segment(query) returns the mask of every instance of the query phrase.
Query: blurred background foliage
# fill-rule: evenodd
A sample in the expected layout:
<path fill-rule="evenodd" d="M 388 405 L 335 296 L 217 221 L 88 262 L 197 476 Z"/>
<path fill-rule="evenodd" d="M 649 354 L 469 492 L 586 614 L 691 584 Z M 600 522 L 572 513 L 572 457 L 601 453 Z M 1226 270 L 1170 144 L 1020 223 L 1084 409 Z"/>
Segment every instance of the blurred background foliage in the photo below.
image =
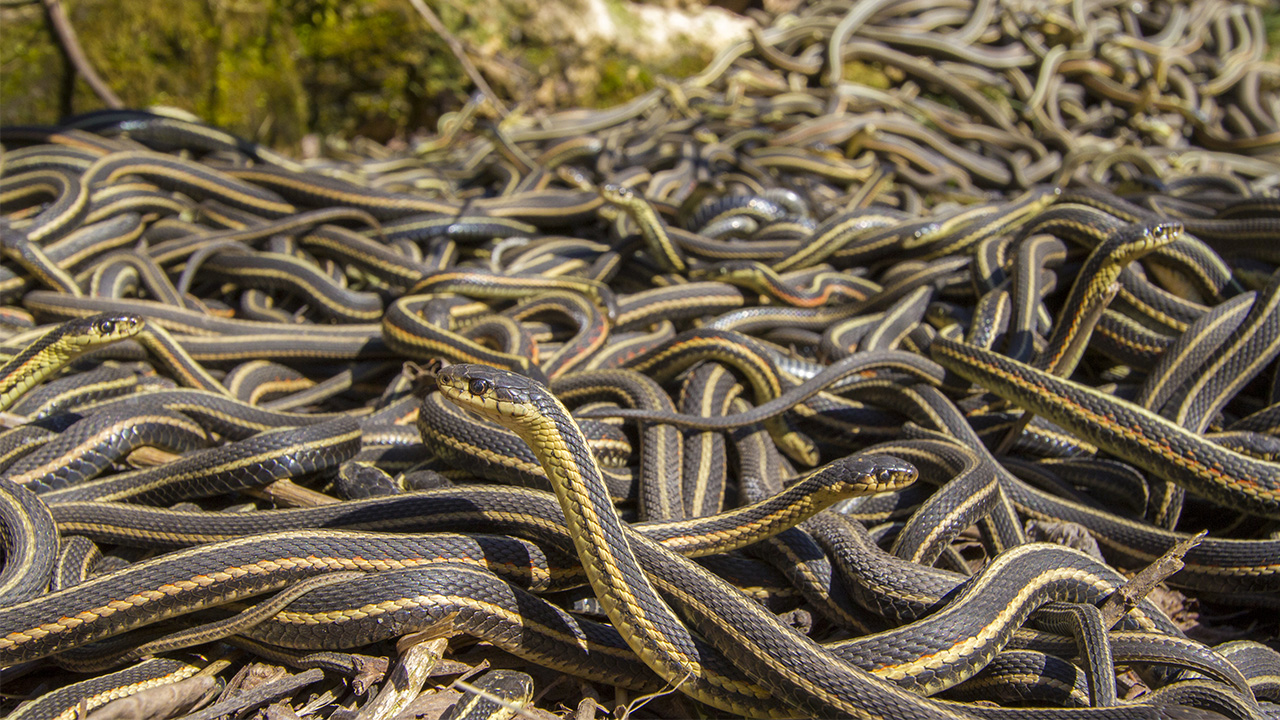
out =
<path fill-rule="evenodd" d="M 364 135 L 383 142 L 421 130 L 433 131 L 441 114 L 460 108 L 474 88 L 443 38 L 431 29 L 408 0 L 179 0 L 153 3 L 130 0 L 62 0 L 90 63 L 128 107 L 173 106 L 250 138 L 281 148 L 295 147 L 305 134 Z M 604 6 L 616 26 L 625 28 L 639 21 L 628 15 L 627 0 L 426 0 L 499 96 L 513 105 L 555 107 L 612 105 L 654 87 L 659 76 L 682 77 L 700 70 L 712 56 L 716 38 L 670 43 L 663 53 L 631 53 L 623 43 L 584 41 L 569 28 L 574 18 Z M 8 1 L 0 8 L 0 123 L 53 123 L 66 114 L 103 107 L 84 82 L 77 82 L 52 39 L 40 2 Z"/>

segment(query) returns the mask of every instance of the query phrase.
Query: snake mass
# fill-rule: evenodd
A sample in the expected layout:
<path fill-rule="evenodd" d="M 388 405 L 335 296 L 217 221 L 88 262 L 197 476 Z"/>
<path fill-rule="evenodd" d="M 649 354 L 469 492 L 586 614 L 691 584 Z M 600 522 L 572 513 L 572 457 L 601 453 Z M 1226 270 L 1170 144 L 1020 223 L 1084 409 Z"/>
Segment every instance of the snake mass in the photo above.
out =
<path fill-rule="evenodd" d="M 481 92 L 403 148 L 356 139 L 299 161 L 190 117 L 142 110 L 95 110 L 52 125 L 0 127 L 0 716 L 68 719 L 151 688 L 195 688 L 213 703 L 187 717 L 243 716 L 264 707 L 321 717 L 392 717 L 416 698 L 450 717 L 550 716 L 1086 720 L 1264 718 L 1280 717 L 1280 166 L 1280 68 L 1266 42 L 1272 10 L 1255 3 L 836 0 L 756 13 L 757 25 L 698 72 L 605 110 L 507 110 Z"/>

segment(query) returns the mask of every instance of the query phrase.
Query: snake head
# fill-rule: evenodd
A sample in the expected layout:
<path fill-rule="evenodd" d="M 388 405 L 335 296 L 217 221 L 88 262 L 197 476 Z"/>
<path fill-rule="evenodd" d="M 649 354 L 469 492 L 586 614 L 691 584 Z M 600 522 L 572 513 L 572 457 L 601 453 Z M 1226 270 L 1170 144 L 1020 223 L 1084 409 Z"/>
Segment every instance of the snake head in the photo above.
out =
<path fill-rule="evenodd" d="M 1174 220 L 1163 220 L 1150 226 L 1149 232 L 1153 242 L 1153 247 L 1161 247 L 1167 245 L 1177 239 L 1184 232 L 1184 226 L 1180 221 Z"/>
<path fill-rule="evenodd" d="M 545 388 L 532 379 L 504 370 L 479 364 L 457 364 L 442 368 L 436 374 L 436 383 L 442 394 L 452 402 L 501 424 L 509 423 L 510 419 L 522 417 L 532 409 L 537 399 L 548 394 Z"/>
<path fill-rule="evenodd" d="M 899 490 L 915 482 L 918 477 L 918 470 L 914 465 L 907 461 L 891 455 L 875 454 L 854 456 L 850 461 L 859 463 L 858 467 L 866 467 L 867 474 L 874 479 L 875 485 L 879 488 L 878 492 L 886 492 Z"/>
<path fill-rule="evenodd" d="M 624 204 L 629 202 L 635 198 L 635 193 L 628 187 L 621 185 L 612 183 L 608 183 L 599 187 L 598 192 L 603 199 L 608 202 L 618 204 Z"/>
<path fill-rule="evenodd" d="M 808 494 L 815 510 L 829 507 L 837 502 L 848 498 L 863 497 L 902 489 L 915 481 L 918 475 L 917 468 L 908 462 L 890 455 L 862 453 L 848 456 L 831 462 L 809 473 L 789 490 L 803 491 Z"/>
<path fill-rule="evenodd" d="M 715 268 L 720 277 L 754 279 L 761 277 L 767 267 L 756 261 L 746 260 L 724 261 Z"/>
<path fill-rule="evenodd" d="M 556 168 L 556 174 L 562 181 L 571 186 L 580 190 L 589 191 L 595 187 L 588 174 L 576 167 L 565 165 L 561 165 Z"/>
<path fill-rule="evenodd" d="M 748 268 L 757 264 L 750 261 L 723 261 L 710 266 L 694 268 L 689 271 L 689 279 L 712 280 L 724 280 L 743 273 Z"/>
<path fill-rule="evenodd" d="M 823 477 L 830 483 L 829 488 L 838 498 L 874 494 L 899 490 L 913 483 L 919 475 L 916 467 L 907 461 L 886 454 L 857 454 L 832 462 L 815 472 L 815 476 Z"/>
<path fill-rule="evenodd" d="M 138 315 L 114 313 L 104 313 L 68 323 L 68 332 L 79 337 L 88 345 L 99 345 L 113 342 L 137 335 L 145 325 L 145 319 Z"/>

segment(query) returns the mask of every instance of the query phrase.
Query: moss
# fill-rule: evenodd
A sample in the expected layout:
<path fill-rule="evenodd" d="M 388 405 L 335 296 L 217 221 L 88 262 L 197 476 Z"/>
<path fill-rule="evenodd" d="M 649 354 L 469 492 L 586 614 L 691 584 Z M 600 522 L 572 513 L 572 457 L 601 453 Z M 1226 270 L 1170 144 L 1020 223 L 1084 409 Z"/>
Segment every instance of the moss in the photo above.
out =
<path fill-rule="evenodd" d="M 995 85 L 983 85 L 978 88 L 979 93 L 983 95 L 997 107 L 1009 114 L 1015 114 L 1023 107 L 1023 103 L 1010 95 L 1005 89 Z"/>
<path fill-rule="evenodd" d="M 405 4 L 379 0 L 339 3 L 333 0 L 310 0 L 309 24 L 299 27 L 300 69 L 302 85 L 311 102 L 307 125 L 329 132 L 357 133 L 383 140 L 416 126 L 433 124 L 441 112 L 461 104 L 465 98 L 465 74 L 441 39 L 424 29 L 422 20 Z"/>
<path fill-rule="evenodd" d="M 126 104 L 132 106 L 155 104 L 169 105 L 206 117 L 216 117 L 220 97 L 216 82 L 218 67 L 219 44 L 224 36 L 209 4 L 202 2 L 177 3 L 171 6 L 124 2 L 120 0 L 85 0 L 68 6 L 71 21 L 80 31 L 79 36 L 89 60 Z M 98 106 L 99 102 L 83 83 L 78 83 L 73 109 L 81 111 Z M 97 18 L 112 17 L 113 23 L 102 25 L 104 32 L 85 32 L 84 28 L 98 26 Z"/>
<path fill-rule="evenodd" d="M 623 0 L 604 0 L 604 4 L 612 19 L 619 27 L 633 27 L 637 25 L 639 21 L 635 14 L 627 6 Z"/>
<path fill-rule="evenodd" d="M 248 128 L 252 136 L 273 144 L 294 144 L 307 132 L 307 96 L 303 91 L 294 59 L 298 44 L 289 17 L 277 3 L 269 2 L 262 8 L 227 12 L 222 19 L 217 47 L 214 80 L 218 95 L 208 117 L 217 124 Z"/>
<path fill-rule="evenodd" d="M 474 89 L 455 56 L 405 0 L 189 0 L 177 3 L 138 3 L 127 0 L 63 0 L 91 63 L 129 107 L 165 105 L 185 110 L 243 136 L 280 147 L 292 147 L 307 133 L 363 134 L 381 140 L 436 126 L 441 115 L 460 108 Z M 561 28 L 538 28 L 534 23 L 542 14 L 538 0 L 426 0 L 449 30 L 461 40 L 500 95 L 556 105 L 604 106 L 624 101 L 656 86 L 658 76 L 686 77 L 701 70 L 712 54 L 703 50 L 678 56 L 657 67 L 640 65 L 635 58 L 608 47 L 580 47 L 566 41 Z M 38 6 L 0 9 L 5 41 L 0 48 L 0 123 L 55 123 L 60 116 L 65 73 Z M 75 82 L 71 110 L 81 112 L 102 107 L 83 82 Z M 623 27 L 638 20 L 622 0 L 608 0 L 610 9 Z M 486 64 L 487 57 L 508 59 Z"/>
<path fill-rule="evenodd" d="M 920 96 L 946 107 L 963 112 L 967 112 L 967 108 L 960 103 L 956 98 L 949 94 L 940 93 L 929 90 L 922 90 Z"/>
<path fill-rule="evenodd" d="M 551 46 L 541 45 L 529 45 L 523 51 L 524 60 L 529 70 L 541 75 L 549 74 L 554 69 L 559 67 L 559 60 L 557 50 Z"/>
<path fill-rule="evenodd" d="M 618 57 L 608 57 L 599 64 L 600 79 L 596 86 L 594 104 L 598 107 L 606 107 L 625 101 L 655 87 L 654 75 L 647 69 L 630 58 Z"/>
<path fill-rule="evenodd" d="M 694 52 L 677 56 L 671 60 L 661 68 L 661 73 L 675 79 L 682 79 L 690 77 L 702 71 L 710 62 L 713 58 L 714 53 L 709 49 L 703 48 L 701 52 Z"/>
<path fill-rule="evenodd" d="M 60 77 L 62 59 L 51 42 L 44 27 L 42 15 L 35 6 L 28 6 L 26 11 L 0 10 L 0 25 L 3 29 L 3 40 L 0 44 L 0 124 L 51 123 L 60 115 L 59 105 Z"/>
<path fill-rule="evenodd" d="M 890 89 L 893 83 L 881 64 L 854 60 L 843 63 L 842 74 L 845 81 L 882 90 Z"/>
<path fill-rule="evenodd" d="M 1280 6 L 1273 3 L 1265 6 L 1263 17 L 1267 35 L 1268 49 L 1266 57 L 1269 61 L 1280 62 Z"/>

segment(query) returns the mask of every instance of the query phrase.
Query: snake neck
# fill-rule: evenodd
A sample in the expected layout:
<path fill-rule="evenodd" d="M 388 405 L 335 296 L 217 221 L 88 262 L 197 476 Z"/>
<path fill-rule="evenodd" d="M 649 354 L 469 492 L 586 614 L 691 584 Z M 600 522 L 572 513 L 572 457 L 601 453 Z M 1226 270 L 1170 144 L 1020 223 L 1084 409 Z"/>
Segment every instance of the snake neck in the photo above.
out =
<path fill-rule="evenodd" d="M 519 432 L 533 449 L 564 510 L 566 521 L 589 576 L 597 576 L 614 593 L 626 585 L 619 578 L 633 569 L 639 571 L 638 563 L 631 552 L 622 523 L 615 510 L 599 469 L 579 428 L 568 417 L 567 411 L 556 413 L 542 411 L 523 417 L 528 429 Z M 614 563 L 602 548 L 626 548 L 626 553 L 616 553 L 619 563 Z M 614 587 L 610 579 L 618 579 L 619 585 Z"/>
<path fill-rule="evenodd" d="M 687 681 L 690 670 L 675 657 L 689 648 L 673 647 L 660 628 L 671 628 L 677 620 L 658 594 L 634 553 L 625 528 L 614 507 L 600 472 L 582 434 L 558 401 L 548 398 L 555 407 L 540 407 L 520 418 L 520 428 L 512 428 L 533 448 L 562 506 L 568 528 L 590 584 L 611 622 L 641 659 L 668 681 Z M 715 702 L 715 696 L 704 696 L 706 701 Z"/>

